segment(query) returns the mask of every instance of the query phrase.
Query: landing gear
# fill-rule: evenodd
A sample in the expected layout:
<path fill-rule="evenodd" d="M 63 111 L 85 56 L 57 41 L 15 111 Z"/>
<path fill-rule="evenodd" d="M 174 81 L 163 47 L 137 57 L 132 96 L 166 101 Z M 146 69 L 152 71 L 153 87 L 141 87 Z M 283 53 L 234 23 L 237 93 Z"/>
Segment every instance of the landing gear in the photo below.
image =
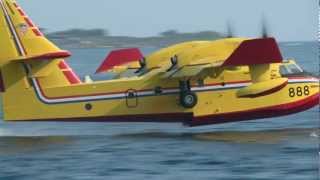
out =
<path fill-rule="evenodd" d="M 198 101 L 196 94 L 191 92 L 187 92 L 180 95 L 180 102 L 183 107 L 188 108 L 193 108 L 195 105 L 196 107 L 196 105 Z"/>
<path fill-rule="evenodd" d="M 180 103 L 183 107 L 188 108 L 192 108 L 196 106 L 198 102 L 198 99 L 196 94 L 192 92 L 191 91 L 190 81 L 189 80 L 187 81 L 180 81 Z"/>

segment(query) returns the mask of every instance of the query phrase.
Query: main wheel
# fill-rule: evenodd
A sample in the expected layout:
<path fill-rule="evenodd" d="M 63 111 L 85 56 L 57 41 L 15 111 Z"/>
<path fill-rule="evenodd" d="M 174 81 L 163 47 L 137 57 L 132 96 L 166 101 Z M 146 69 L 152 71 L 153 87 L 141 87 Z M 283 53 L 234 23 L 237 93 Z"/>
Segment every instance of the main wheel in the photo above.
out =
<path fill-rule="evenodd" d="M 180 101 L 181 105 L 186 108 L 192 108 L 197 105 L 198 99 L 195 93 L 190 92 L 186 92 L 182 94 L 181 93 Z"/>

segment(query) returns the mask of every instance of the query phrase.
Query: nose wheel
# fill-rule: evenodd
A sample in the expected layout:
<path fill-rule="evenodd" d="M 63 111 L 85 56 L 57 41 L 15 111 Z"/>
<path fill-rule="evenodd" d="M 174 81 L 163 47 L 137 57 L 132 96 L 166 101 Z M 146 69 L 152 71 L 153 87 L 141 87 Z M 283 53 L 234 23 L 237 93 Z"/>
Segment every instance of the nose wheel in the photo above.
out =
<path fill-rule="evenodd" d="M 189 80 L 187 81 L 180 81 L 180 104 L 185 108 L 192 108 L 196 106 L 198 102 L 198 99 L 196 94 L 192 92 L 191 91 L 190 81 Z"/>

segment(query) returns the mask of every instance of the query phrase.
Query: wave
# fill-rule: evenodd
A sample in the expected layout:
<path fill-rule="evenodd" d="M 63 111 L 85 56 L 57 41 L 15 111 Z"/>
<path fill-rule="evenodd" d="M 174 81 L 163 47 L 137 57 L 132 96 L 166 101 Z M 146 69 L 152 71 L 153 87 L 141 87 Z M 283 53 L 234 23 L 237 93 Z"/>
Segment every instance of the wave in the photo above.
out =
<path fill-rule="evenodd" d="M 8 130 L 4 129 L 0 129 L 0 137 L 8 136 L 12 136 L 12 133 Z"/>
<path fill-rule="evenodd" d="M 285 42 L 279 43 L 283 46 L 291 47 L 302 46 L 307 46 L 305 45 L 310 46 L 308 45 L 317 46 L 318 44 L 318 42 L 316 41 L 307 41 L 303 42 L 304 41 L 300 42 Z"/>
<path fill-rule="evenodd" d="M 118 138 L 124 138 L 147 139 L 151 138 L 158 139 L 188 139 L 208 141 L 223 141 L 227 142 L 248 143 L 277 143 L 282 141 L 291 140 L 298 140 L 310 138 L 310 136 L 313 138 L 318 138 L 320 133 L 318 129 L 310 128 L 301 128 L 297 129 L 284 129 L 272 130 L 250 131 L 223 131 L 211 132 L 189 133 L 183 133 L 161 132 L 152 132 L 132 133 L 116 135 L 113 137 Z"/>
<path fill-rule="evenodd" d="M 319 138 L 319 136 L 320 132 L 318 131 L 313 131 L 315 132 L 311 132 L 310 137 L 315 138 Z"/>
<path fill-rule="evenodd" d="M 282 45 L 287 46 L 300 46 L 306 44 L 302 42 L 295 42 L 293 43 L 285 43 Z"/>

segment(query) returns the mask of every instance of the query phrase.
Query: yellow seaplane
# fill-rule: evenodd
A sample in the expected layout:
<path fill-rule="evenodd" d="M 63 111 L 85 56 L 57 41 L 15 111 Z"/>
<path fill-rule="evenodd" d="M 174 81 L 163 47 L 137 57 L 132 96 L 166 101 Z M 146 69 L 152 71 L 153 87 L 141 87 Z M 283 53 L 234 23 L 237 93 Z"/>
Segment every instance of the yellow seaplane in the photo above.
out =
<path fill-rule="evenodd" d="M 0 65 L 1 73 L 0 84 L 3 104 L 4 120 L 9 121 L 67 121 L 74 122 L 79 121 L 102 122 L 181 122 L 189 126 L 196 126 L 239 121 L 280 116 L 304 111 L 319 104 L 319 79 L 307 73 L 291 59 L 285 60 L 282 56 L 276 40 L 270 37 L 266 37 L 254 39 L 242 38 L 229 38 L 212 41 L 193 41 L 170 46 L 144 57 L 137 48 L 115 50 L 110 53 L 97 71 L 101 76 L 105 75 L 105 79 L 95 80 L 94 76 L 79 78 L 67 63 L 65 59 L 72 55 L 67 51 L 60 49 L 46 38 L 18 4 L 13 0 L 0 0 Z M 108 79 L 107 73 L 112 73 L 114 78 Z"/>

